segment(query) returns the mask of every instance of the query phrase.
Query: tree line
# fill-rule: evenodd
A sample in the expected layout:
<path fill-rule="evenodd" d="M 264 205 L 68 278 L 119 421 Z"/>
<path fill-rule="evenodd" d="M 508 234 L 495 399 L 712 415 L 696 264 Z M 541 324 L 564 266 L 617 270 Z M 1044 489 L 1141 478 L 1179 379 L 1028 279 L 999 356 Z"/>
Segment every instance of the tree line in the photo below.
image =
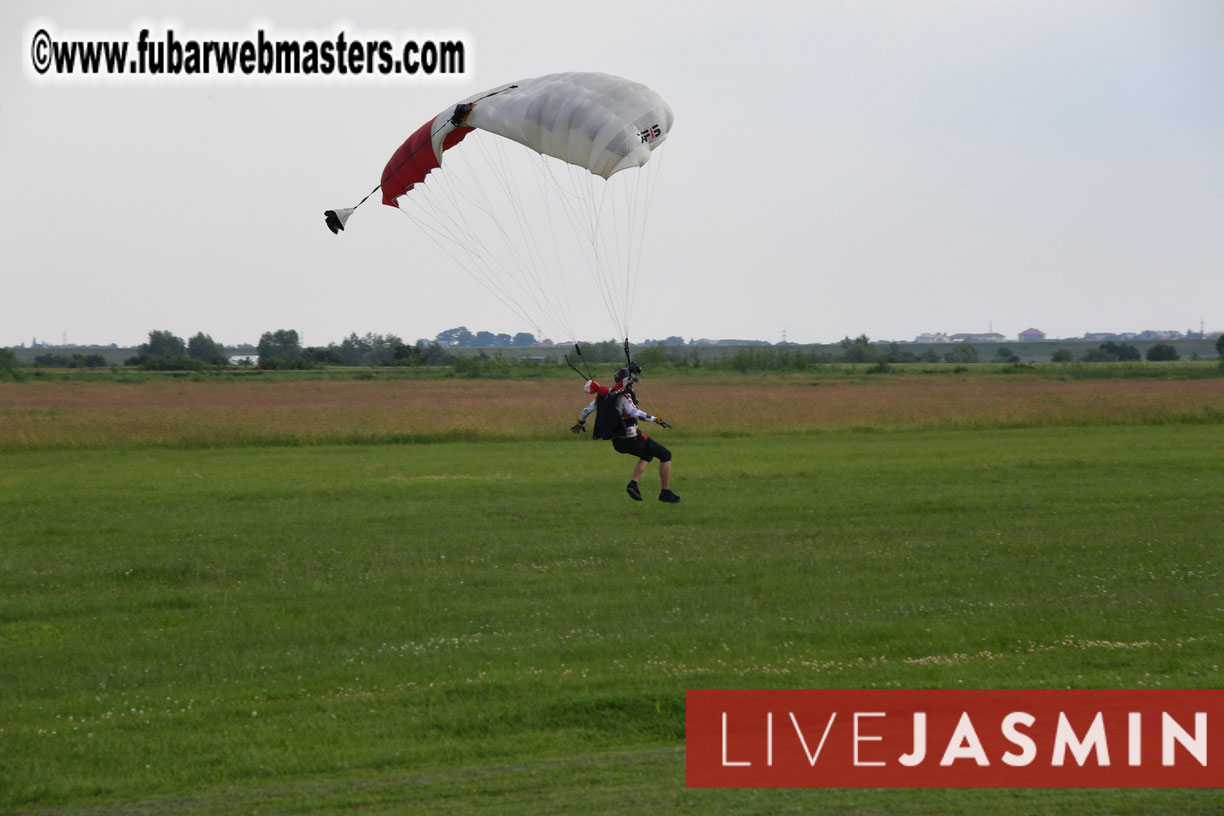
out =
<path fill-rule="evenodd" d="M 435 342 L 420 340 L 410 345 L 394 334 L 369 333 L 360 336 L 353 332 L 339 343 L 331 343 L 326 346 L 303 347 L 295 329 L 263 333 L 257 346 L 258 366 L 265 369 L 311 369 L 329 365 L 346 366 L 439 366 L 452 364 L 453 356 Z"/>
<path fill-rule="evenodd" d="M 353 333 L 338 343 L 333 342 L 323 346 L 304 346 L 297 330 L 281 329 L 263 333 L 255 350 L 257 362 L 250 363 L 262 369 L 311 369 L 330 365 L 352 367 L 377 366 L 457 366 L 471 368 L 470 360 L 480 361 L 497 359 L 500 355 L 460 355 L 449 350 L 474 347 L 527 349 L 541 344 L 532 333 L 521 332 L 512 336 L 484 331 L 473 332 L 461 326 L 438 333 L 433 341 L 419 340 L 410 344 L 393 333 Z M 149 332 L 149 337 L 124 364 L 151 370 L 190 370 L 229 365 L 229 356 L 221 345 L 202 332 L 185 341 L 168 331 L 157 330 Z M 583 358 L 590 362 L 608 362 L 624 358 L 622 346 L 613 340 L 581 345 Z"/>
<path fill-rule="evenodd" d="M 1087 350 L 1078 360 L 1082 362 L 1129 362 L 1144 359 L 1155 362 L 1162 361 L 1175 361 L 1181 358 L 1175 346 L 1164 343 L 1157 343 L 1149 347 L 1144 355 L 1132 344 L 1122 342 L 1108 341 L 1101 344 L 1096 348 Z M 1050 356 L 1053 362 L 1073 362 L 1077 359 L 1071 349 L 1059 348 Z M 1215 345 L 1220 357 L 1224 361 L 1224 335 L 1220 336 Z"/>
<path fill-rule="evenodd" d="M 238 365 L 256 365 L 262 369 L 313 369 L 328 366 L 361 367 L 377 366 L 450 367 L 458 377 L 502 377 L 530 375 L 566 365 L 557 353 L 522 359 L 506 356 L 494 345 L 493 352 L 465 353 L 450 350 L 464 347 L 471 338 L 487 339 L 487 332 L 472 332 L 461 326 L 438 334 L 434 341 L 419 340 L 410 344 L 393 334 L 351 334 L 338 343 L 304 347 L 296 329 L 264 332 L 256 349 L 257 361 L 243 360 Z M 867 364 L 875 371 L 887 371 L 892 364 L 921 363 L 1017 363 L 1021 360 L 1005 346 L 996 347 L 988 359 L 972 344 L 960 343 L 942 353 L 931 345 L 919 351 L 910 346 L 872 342 L 866 335 L 842 340 L 835 351 L 791 345 L 740 347 L 727 356 L 696 346 L 677 346 L 661 342 L 633 349 L 633 357 L 646 368 L 702 368 L 742 372 L 801 371 L 831 363 Z M 186 340 L 166 330 L 153 330 L 124 365 L 150 370 L 202 370 L 230 366 L 230 358 L 224 347 L 202 331 Z M 1114 362 L 1179 360 L 1178 349 L 1167 343 L 1152 344 L 1143 354 L 1134 344 L 1108 341 L 1077 356 L 1068 348 L 1059 348 L 1050 355 L 1053 362 Z M 575 366 L 587 372 L 592 365 L 621 364 L 624 360 L 623 344 L 610 340 L 583 344 L 578 348 L 559 348 Z M 108 366 L 107 360 L 99 353 L 45 353 L 34 358 L 34 367 L 88 368 Z M 20 366 L 11 350 L 0 348 L 0 379 L 20 379 Z M 537 344 L 533 335 L 521 333 L 512 337 L 501 335 L 510 348 L 525 349 Z M 1224 366 L 1224 335 L 1214 344 Z"/>

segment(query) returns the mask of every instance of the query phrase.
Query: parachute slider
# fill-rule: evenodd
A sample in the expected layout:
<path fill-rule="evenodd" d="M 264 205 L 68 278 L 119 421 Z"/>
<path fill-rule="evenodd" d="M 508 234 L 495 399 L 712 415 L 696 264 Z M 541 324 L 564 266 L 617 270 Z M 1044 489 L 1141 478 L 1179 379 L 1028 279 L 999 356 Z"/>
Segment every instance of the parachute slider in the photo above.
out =
<path fill-rule="evenodd" d="M 474 103 L 458 104 L 449 120 L 451 125 L 457 128 L 463 126 L 466 119 L 474 107 Z"/>
<path fill-rule="evenodd" d="M 448 122 L 453 126 L 457 128 L 465 126 L 467 118 L 478 102 L 501 93 L 518 88 L 518 84 L 509 86 L 489 93 L 472 102 L 458 104 Z"/>

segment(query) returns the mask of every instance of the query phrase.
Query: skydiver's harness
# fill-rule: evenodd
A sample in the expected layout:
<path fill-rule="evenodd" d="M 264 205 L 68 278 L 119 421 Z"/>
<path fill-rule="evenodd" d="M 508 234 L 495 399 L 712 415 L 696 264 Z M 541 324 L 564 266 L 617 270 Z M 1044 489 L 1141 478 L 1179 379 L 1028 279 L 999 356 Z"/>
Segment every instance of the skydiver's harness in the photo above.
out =
<path fill-rule="evenodd" d="M 632 438 L 639 435 L 637 428 L 638 418 L 632 414 L 620 411 L 619 401 L 622 396 L 626 396 L 631 406 L 640 411 L 637 396 L 632 387 L 642 369 L 631 359 L 627 338 L 623 346 L 627 364 L 623 370 L 626 382 L 621 388 L 609 389 L 600 387 L 590 375 L 588 366 L 577 343 L 574 344 L 574 349 L 586 372 L 577 368 L 567 355 L 563 357 L 568 366 L 587 381 L 588 386 L 595 386 L 595 419 L 591 438 L 598 440 L 605 439 L 610 440 Z M 589 405 L 579 416 L 574 432 L 581 429 L 590 411 Z"/>
<path fill-rule="evenodd" d="M 596 403 L 595 420 L 592 431 L 592 438 L 597 440 L 630 437 L 636 435 L 628 429 L 636 427 L 637 421 L 636 417 L 621 412 L 618 405 L 621 396 L 628 396 L 631 402 L 633 394 L 630 389 L 627 394 L 623 391 L 610 391 L 596 395 Z"/>

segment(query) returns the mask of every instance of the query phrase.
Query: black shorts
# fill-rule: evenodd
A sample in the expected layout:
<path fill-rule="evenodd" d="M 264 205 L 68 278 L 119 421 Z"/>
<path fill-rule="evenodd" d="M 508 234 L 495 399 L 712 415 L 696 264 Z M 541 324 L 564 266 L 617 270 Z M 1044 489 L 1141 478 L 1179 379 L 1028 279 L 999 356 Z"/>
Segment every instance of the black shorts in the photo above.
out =
<path fill-rule="evenodd" d="M 661 462 L 669 462 L 672 456 L 669 450 L 653 439 L 645 438 L 640 434 L 635 437 L 628 437 L 614 438 L 612 442 L 615 450 L 621 453 L 636 456 L 640 459 L 648 462 L 656 458 Z"/>

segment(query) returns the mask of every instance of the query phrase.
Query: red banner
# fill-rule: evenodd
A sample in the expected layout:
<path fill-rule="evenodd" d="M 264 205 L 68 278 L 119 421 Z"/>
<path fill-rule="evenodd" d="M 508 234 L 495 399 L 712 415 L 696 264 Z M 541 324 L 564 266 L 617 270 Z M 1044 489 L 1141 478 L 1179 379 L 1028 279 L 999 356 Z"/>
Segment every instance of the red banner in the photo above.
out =
<path fill-rule="evenodd" d="M 706 690 L 687 690 L 686 774 L 688 787 L 749 788 L 778 787 L 849 788 L 1207 788 L 1224 787 L 1224 690 Z"/>

